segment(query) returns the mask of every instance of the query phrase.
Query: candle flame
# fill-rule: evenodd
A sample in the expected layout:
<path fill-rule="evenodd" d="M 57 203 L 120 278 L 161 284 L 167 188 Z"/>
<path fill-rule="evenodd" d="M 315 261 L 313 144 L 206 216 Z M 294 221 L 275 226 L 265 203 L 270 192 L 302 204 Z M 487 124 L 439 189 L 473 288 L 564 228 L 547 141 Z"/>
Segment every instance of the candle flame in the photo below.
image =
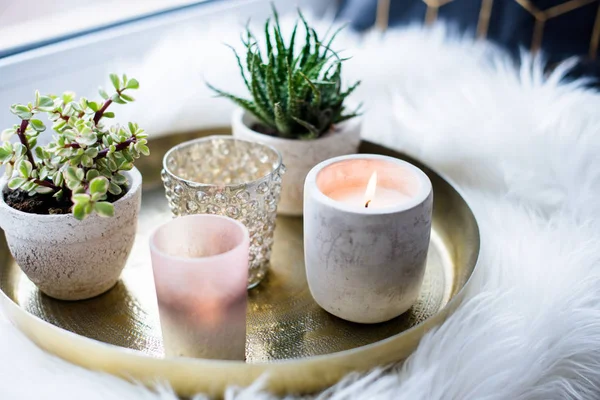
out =
<path fill-rule="evenodd" d="M 373 172 L 373 173 L 369 180 L 365 193 L 365 208 L 368 208 L 369 205 L 374 198 L 376 190 L 377 182 L 377 172 Z"/>

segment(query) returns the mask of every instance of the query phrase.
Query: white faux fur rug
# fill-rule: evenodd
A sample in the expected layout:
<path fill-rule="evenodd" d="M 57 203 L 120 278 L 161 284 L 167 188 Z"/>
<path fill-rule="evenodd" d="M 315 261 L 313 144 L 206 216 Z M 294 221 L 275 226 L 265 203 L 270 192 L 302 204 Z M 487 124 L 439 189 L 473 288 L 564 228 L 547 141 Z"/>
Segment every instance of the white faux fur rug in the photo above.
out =
<path fill-rule="evenodd" d="M 425 337 L 416 351 L 402 367 L 351 377 L 319 398 L 338 399 L 600 399 L 600 156 L 600 94 L 582 87 L 582 82 L 567 82 L 562 78 L 570 63 L 561 66 L 545 77 L 541 60 L 526 57 L 517 65 L 490 44 L 456 36 L 442 25 L 430 30 L 411 28 L 390 32 L 383 38 L 376 32 L 360 38 L 347 34 L 337 44 L 353 57 L 346 70 L 346 79 L 364 79 L 356 98 L 368 102 L 364 136 L 414 154 L 452 179 L 464 190 L 480 222 L 483 244 L 479 268 L 463 306 L 443 325 Z M 146 89 L 125 118 L 133 117 L 150 131 L 161 133 L 228 123 L 231 106 L 225 101 L 212 99 L 203 86 L 203 77 L 227 89 L 236 90 L 237 72 L 230 54 L 221 42 L 237 43 L 239 25 L 220 22 L 218 27 L 203 27 L 210 33 L 174 32 L 135 73 Z M 156 393 L 113 377 L 86 371 L 43 353 L 0 318 L 0 399 L 176 399 L 167 388 Z M 227 399 L 271 399 L 256 386 L 245 390 L 230 389 Z M 156 100 L 162 95 L 178 92 L 179 104 Z"/>

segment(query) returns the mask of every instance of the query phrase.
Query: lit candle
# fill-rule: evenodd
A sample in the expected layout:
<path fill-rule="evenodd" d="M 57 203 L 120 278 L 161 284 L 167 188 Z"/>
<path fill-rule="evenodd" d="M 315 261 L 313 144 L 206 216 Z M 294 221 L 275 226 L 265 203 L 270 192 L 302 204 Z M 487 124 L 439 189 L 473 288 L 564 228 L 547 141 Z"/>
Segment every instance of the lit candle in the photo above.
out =
<path fill-rule="evenodd" d="M 304 194 L 304 239 L 307 280 L 313 298 L 323 309 L 343 319 L 361 323 L 376 323 L 389 320 L 407 311 L 418 297 L 424 275 L 431 228 L 433 198 L 431 182 L 425 173 L 413 165 L 395 158 L 378 155 L 357 154 L 339 157 L 324 161 L 313 168 L 306 178 Z"/>
<path fill-rule="evenodd" d="M 327 195 L 334 200 L 358 207 L 370 208 L 373 209 L 382 208 L 405 203 L 411 199 L 411 197 L 399 190 L 386 188 L 377 186 L 377 171 L 372 173 L 366 188 L 356 187 L 341 187 L 331 191 Z"/>

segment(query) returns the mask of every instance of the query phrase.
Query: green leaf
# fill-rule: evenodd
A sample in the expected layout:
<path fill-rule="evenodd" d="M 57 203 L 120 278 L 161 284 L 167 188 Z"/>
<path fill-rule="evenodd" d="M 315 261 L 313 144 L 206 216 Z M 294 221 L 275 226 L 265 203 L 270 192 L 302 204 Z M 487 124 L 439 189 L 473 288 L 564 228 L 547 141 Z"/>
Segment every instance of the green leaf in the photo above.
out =
<path fill-rule="evenodd" d="M 92 147 L 89 148 L 85 150 L 85 155 L 92 158 L 96 158 L 97 157 L 99 152 L 98 148 Z"/>
<path fill-rule="evenodd" d="M 67 104 L 73 101 L 75 97 L 75 93 L 70 91 L 67 91 L 63 93 L 62 98 L 63 104 Z"/>
<path fill-rule="evenodd" d="M 92 146 L 96 143 L 98 139 L 96 134 L 95 133 L 91 133 L 77 138 L 76 140 L 79 144 L 87 146 Z"/>
<path fill-rule="evenodd" d="M 3 147 L 0 147 L 0 164 L 7 161 L 11 159 L 13 154 L 12 150 L 12 146 L 9 150 Z"/>
<path fill-rule="evenodd" d="M 28 137 L 28 140 L 30 148 L 35 148 L 37 144 L 37 138 L 33 137 Z"/>
<path fill-rule="evenodd" d="M 121 187 L 112 182 L 109 184 L 109 188 L 108 191 L 112 194 L 116 196 L 120 195 L 122 192 L 122 191 Z"/>
<path fill-rule="evenodd" d="M 109 158 L 107 158 L 107 165 L 110 170 L 114 172 L 118 170 L 118 167 L 116 163 L 113 159 Z"/>
<path fill-rule="evenodd" d="M 5 141 L 6 141 L 10 140 L 12 136 L 16 133 L 16 130 L 14 128 L 10 128 L 2 131 L 2 132 L 0 135 L 0 140 Z"/>
<path fill-rule="evenodd" d="M 9 189 L 14 190 L 18 189 L 28 182 L 27 181 L 27 180 L 23 178 L 19 177 L 15 177 L 10 180 L 9 179 L 8 185 Z"/>
<path fill-rule="evenodd" d="M 101 193 L 99 194 L 104 194 L 108 191 L 109 185 L 109 181 L 104 177 L 95 177 L 90 183 L 90 190 L 92 194 Z"/>
<path fill-rule="evenodd" d="M 46 180 L 49 174 L 49 172 L 48 168 L 44 167 L 43 167 L 39 169 L 39 174 L 38 179 L 43 180 L 41 181 Z M 34 170 L 34 174 L 35 176 L 35 172 Z"/>
<path fill-rule="evenodd" d="M 86 155 L 83 155 L 81 158 L 81 165 L 86 168 L 91 168 L 93 165 L 93 159 L 90 157 Z"/>
<path fill-rule="evenodd" d="M 264 123 L 269 126 L 274 126 L 273 121 L 264 115 L 256 104 L 249 100 L 243 99 L 238 97 L 222 91 L 211 85 L 207 83 L 207 86 L 220 95 L 229 99 L 240 106 L 248 111 L 259 119 Z"/>
<path fill-rule="evenodd" d="M 136 79 L 132 78 L 127 83 L 127 84 L 126 88 L 131 89 L 138 89 L 139 87 L 139 83 Z"/>
<path fill-rule="evenodd" d="M 150 155 L 150 151 L 148 146 L 140 143 L 138 149 L 139 152 L 145 156 L 149 156 Z"/>
<path fill-rule="evenodd" d="M 35 189 L 37 186 L 34 182 L 28 181 L 20 187 L 20 189 L 29 193 L 30 193 L 33 191 L 35 191 Z M 33 194 L 28 194 L 31 196 Z M 34 194 L 36 193 L 32 193 Z"/>
<path fill-rule="evenodd" d="M 115 74 L 114 73 L 109 75 L 111 81 L 115 89 L 118 90 L 120 89 L 120 84 L 119 77 Z"/>
<path fill-rule="evenodd" d="M 113 95 L 112 99 L 114 103 L 119 104 L 127 104 L 126 101 L 125 101 L 121 99 L 121 96 L 115 96 Z"/>
<path fill-rule="evenodd" d="M 321 104 L 321 93 L 318 89 L 310 80 L 306 75 L 301 72 L 299 72 L 311 89 L 313 93 L 313 99 L 311 103 L 312 107 L 319 107 Z"/>
<path fill-rule="evenodd" d="M 54 101 L 51 97 L 47 96 L 42 96 L 39 98 L 39 102 L 37 108 L 41 111 L 50 111 L 54 110 L 55 106 Z"/>
<path fill-rule="evenodd" d="M 100 173 L 95 169 L 90 169 L 86 174 L 86 179 L 87 181 L 91 181 L 95 178 L 99 177 L 100 175 Z"/>
<path fill-rule="evenodd" d="M 287 117 L 280 103 L 276 103 L 274 106 L 275 122 L 277 129 L 282 135 L 283 137 L 287 137 L 291 136 L 291 129 L 290 122 Z"/>
<path fill-rule="evenodd" d="M 82 203 L 78 203 L 80 204 L 75 204 L 73 208 L 73 216 L 78 220 L 84 220 L 87 215 L 86 212 L 86 204 Z"/>
<path fill-rule="evenodd" d="M 97 112 L 100 108 L 99 104 L 95 102 L 91 101 L 88 101 L 87 105 L 92 111 Z"/>
<path fill-rule="evenodd" d="M 74 194 L 72 197 L 72 202 L 75 204 L 85 204 L 89 203 L 91 199 L 89 194 L 81 193 L 79 194 Z"/>
<path fill-rule="evenodd" d="M 35 131 L 38 132 L 42 132 L 46 130 L 46 128 L 44 124 L 41 120 L 35 119 L 31 119 L 30 122 L 30 124 Z"/>
<path fill-rule="evenodd" d="M 77 175 L 77 171 L 76 169 L 72 167 L 69 167 L 65 169 L 64 176 L 66 180 L 79 181 L 81 181 L 80 180 Z"/>
<path fill-rule="evenodd" d="M 13 148 L 16 157 L 21 157 L 25 155 L 27 150 L 25 146 L 21 143 L 14 143 Z"/>
<path fill-rule="evenodd" d="M 104 112 L 102 116 L 106 118 L 114 118 L 115 116 L 114 112 Z"/>
<path fill-rule="evenodd" d="M 30 109 L 26 106 L 24 105 L 16 104 L 12 106 L 11 106 L 10 110 L 13 114 L 17 115 L 20 119 L 25 120 L 30 120 L 33 115 L 33 114 Z"/>
<path fill-rule="evenodd" d="M 292 117 L 293 120 L 305 128 L 309 131 L 310 135 L 309 135 L 304 138 L 309 139 L 315 139 L 319 137 L 320 133 L 318 129 L 313 125 L 307 122 L 295 117 Z"/>
<path fill-rule="evenodd" d="M 296 22 L 293 29 L 288 50 L 288 62 L 291 66 L 292 62 L 293 64 L 294 54 L 295 39 L 296 35 L 298 26 L 298 22 Z"/>
<path fill-rule="evenodd" d="M 240 57 L 236 50 L 233 46 L 227 45 L 225 46 L 229 47 L 232 50 L 236 58 L 240 73 L 244 81 L 246 87 L 250 92 L 250 86 L 245 73 Z"/>
<path fill-rule="evenodd" d="M 129 122 L 128 125 L 129 130 L 131 134 L 134 134 L 137 130 L 137 125 L 135 123 L 131 122 Z"/>
<path fill-rule="evenodd" d="M 116 173 L 112 178 L 111 181 L 118 185 L 123 185 L 127 183 L 127 179 L 124 175 L 120 173 Z"/>
<path fill-rule="evenodd" d="M 101 87 L 98 90 L 99 93 L 101 97 L 105 100 L 106 100 L 110 97 L 109 96 L 105 90 Z"/>
<path fill-rule="evenodd" d="M 97 202 L 94 207 L 95 210 L 98 214 L 99 215 L 103 217 L 113 217 L 114 215 L 114 205 L 108 202 Z"/>
<path fill-rule="evenodd" d="M 127 101 L 132 102 L 136 100 L 132 97 L 125 94 L 121 94 L 120 98 Z"/>
<path fill-rule="evenodd" d="M 76 171 L 76 176 L 79 181 L 82 181 L 84 179 L 85 175 L 83 169 L 79 168 Z"/>
<path fill-rule="evenodd" d="M 7 177 L 11 177 L 13 173 L 14 168 L 12 164 L 9 163 L 5 165 L 5 176 Z"/>
<path fill-rule="evenodd" d="M 57 172 L 52 179 L 55 185 L 59 187 L 62 187 L 64 183 L 64 176 L 59 172 Z"/>
<path fill-rule="evenodd" d="M 296 116 L 299 114 L 298 99 L 297 99 L 292 77 L 292 69 L 291 65 L 287 62 L 287 95 L 288 97 L 287 110 L 286 110 L 289 117 Z"/>
<path fill-rule="evenodd" d="M 54 189 L 43 186 L 37 186 L 35 190 L 37 194 L 49 194 L 53 192 L 53 190 Z"/>
<path fill-rule="evenodd" d="M 35 155 L 40 159 L 43 159 L 50 158 L 43 148 L 41 147 L 36 147 L 34 150 Z"/>
<path fill-rule="evenodd" d="M 29 161 L 25 160 L 21 161 L 18 167 L 19 172 L 23 178 L 29 178 L 31 175 L 33 168 L 32 164 Z"/>

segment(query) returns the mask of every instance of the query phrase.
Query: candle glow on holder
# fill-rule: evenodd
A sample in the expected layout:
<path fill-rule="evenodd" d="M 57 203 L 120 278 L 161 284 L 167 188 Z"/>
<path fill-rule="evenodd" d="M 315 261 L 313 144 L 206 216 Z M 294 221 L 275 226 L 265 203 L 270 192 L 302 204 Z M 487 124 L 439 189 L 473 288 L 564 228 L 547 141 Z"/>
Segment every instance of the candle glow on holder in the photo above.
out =
<path fill-rule="evenodd" d="M 196 215 L 177 218 L 159 227 L 151 237 L 150 244 L 153 271 L 166 356 L 181 356 L 202 358 L 244 360 L 245 354 L 249 232 L 241 223 L 227 217 L 211 215 Z"/>
<path fill-rule="evenodd" d="M 317 165 L 308 175 L 305 183 L 304 216 L 304 237 L 307 280 L 314 299 L 325 310 L 341 318 L 360 323 L 375 323 L 389 320 L 407 311 L 417 299 L 424 275 L 431 228 L 433 199 L 432 186 L 427 176 L 416 167 L 404 161 L 386 156 L 359 154 L 334 158 Z"/>

